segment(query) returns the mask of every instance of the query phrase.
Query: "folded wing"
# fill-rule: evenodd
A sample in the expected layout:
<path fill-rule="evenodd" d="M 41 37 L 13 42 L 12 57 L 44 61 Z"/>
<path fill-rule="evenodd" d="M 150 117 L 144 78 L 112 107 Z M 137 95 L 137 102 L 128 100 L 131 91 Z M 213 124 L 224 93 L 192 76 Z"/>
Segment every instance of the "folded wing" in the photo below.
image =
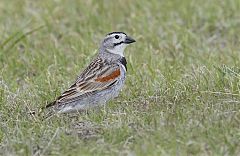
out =
<path fill-rule="evenodd" d="M 74 84 L 52 103 L 51 103 L 45 107 L 49 107 L 54 105 L 58 105 L 70 103 L 74 102 L 91 95 L 96 92 L 101 91 L 110 87 L 115 84 L 118 80 L 120 76 L 121 73 L 120 68 L 117 64 L 108 64 L 108 63 L 101 60 L 96 60 L 88 66 L 78 78 Z"/>

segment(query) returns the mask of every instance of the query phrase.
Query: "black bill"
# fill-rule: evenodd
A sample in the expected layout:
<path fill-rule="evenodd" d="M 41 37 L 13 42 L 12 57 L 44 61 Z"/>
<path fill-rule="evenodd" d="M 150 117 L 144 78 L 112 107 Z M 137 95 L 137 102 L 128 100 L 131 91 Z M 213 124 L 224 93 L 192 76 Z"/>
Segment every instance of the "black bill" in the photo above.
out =
<path fill-rule="evenodd" d="M 127 36 L 124 42 L 124 43 L 128 44 L 136 42 L 134 39 L 128 36 Z"/>

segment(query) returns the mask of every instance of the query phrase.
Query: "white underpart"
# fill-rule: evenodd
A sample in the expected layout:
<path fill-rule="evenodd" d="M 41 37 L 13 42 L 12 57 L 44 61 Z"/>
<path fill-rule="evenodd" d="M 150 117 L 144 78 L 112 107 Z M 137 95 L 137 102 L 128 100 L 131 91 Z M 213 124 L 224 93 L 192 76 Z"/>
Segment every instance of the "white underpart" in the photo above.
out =
<path fill-rule="evenodd" d="M 117 54 L 123 57 L 124 57 L 124 51 L 127 45 L 124 43 L 121 44 L 116 46 L 115 45 L 114 49 L 107 49 L 108 51 L 114 54 Z"/>
<path fill-rule="evenodd" d="M 67 106 L 69 107 L 65 107 L 61 110 L 57 112 L 59 113 L 64 113 L 71 112 L 73 110 L 72 106 Z"/>
<path fill-rule="evenodd" d="M 120 64 L 122 68 L 124 71 L 125 73 L 126 71 L 126 69 L 124 65 L 122 64 Z"/>

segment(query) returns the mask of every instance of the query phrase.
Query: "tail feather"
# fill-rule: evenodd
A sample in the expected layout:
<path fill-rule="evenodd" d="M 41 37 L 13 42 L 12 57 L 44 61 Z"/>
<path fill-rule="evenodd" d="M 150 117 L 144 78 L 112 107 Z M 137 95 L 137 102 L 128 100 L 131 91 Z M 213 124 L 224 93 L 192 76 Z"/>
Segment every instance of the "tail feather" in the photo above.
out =
<path fill-rule="evenodd" d="M 55 112 L 54 108 L 48 108 L 54 106 L 56 103 L 56 101 L 52 101 L 54 102 L 49 103 L 45 106 L 41 107 L 37 110 L 31 110 L 27 113 L 30 115 L 35 118 L 37 115 L 38 117 L 42 116 L 43 120 L 49 119 L 50 117 L 54 116 L 55 113 L 56 115 L 56 110 Z M 44 111 L 47 110 L 47 112 Z"/>
<path fill-rule="evenodd" d="M 44 116 L 44 117 L 42 118 L 47 119 L 51 117 L 55 114 L 55 111 L 53 109 L 49 109 L 47 108 L 49 108 L 55 105 L 56 103 L 56 101 L 54 101 L 47 104 L 47 105 L 41 108 L 41 112 L 45 110 L 45 109 L 48 109 L 48 111 L 47 112 Z"/>
<path fill-rule="evenodd" d="M 43 107 L 46 108 L 47 108 L 52 106 L 56 104 L 56 101 L 52 101 L 54 102 L 49 103 L 45 106 Z"/>

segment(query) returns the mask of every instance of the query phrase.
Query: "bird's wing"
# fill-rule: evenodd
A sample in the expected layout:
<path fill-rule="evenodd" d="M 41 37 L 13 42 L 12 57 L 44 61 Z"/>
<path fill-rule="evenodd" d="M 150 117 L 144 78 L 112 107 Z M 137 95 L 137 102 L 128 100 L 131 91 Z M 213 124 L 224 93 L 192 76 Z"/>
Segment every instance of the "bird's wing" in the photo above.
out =
<path fill-rule="evenodd" d="M 78 78 L 74 84 L 52 103 L 51 103 L 45 107 L 49 107 L 57 104 L 58 105 L 70 103 L 80 100 L 85 97 L 90 95 L 95 92 L 103 90 L 111 86 L 117 82 L 119 78 L 120 74 L 120 68 L 118 64 L 110 64 L 106 62 L 99 58 L 93 61 L 82 73 Z"/>

